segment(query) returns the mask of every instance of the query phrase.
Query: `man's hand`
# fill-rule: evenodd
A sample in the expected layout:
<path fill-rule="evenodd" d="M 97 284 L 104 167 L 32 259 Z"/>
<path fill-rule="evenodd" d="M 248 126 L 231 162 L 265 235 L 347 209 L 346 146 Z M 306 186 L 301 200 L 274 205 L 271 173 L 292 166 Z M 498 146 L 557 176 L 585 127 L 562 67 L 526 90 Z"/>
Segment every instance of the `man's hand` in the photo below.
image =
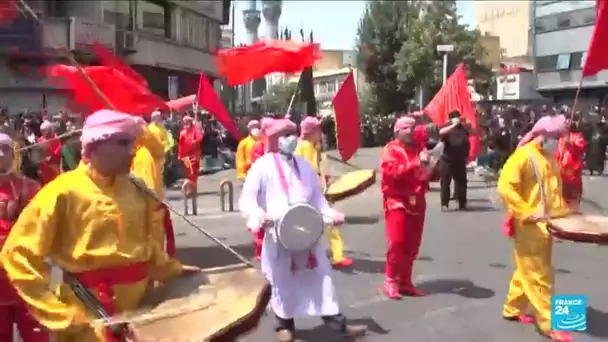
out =
<path fill-rule="evenodd" d="M 419 155 L 419 160 L 420 158 L 421 163 L 425 164 L 429 162 L 429 155 L 428 150 L 424 149 L 426 150 L 421 151 Z"/>
<path fill-rule="evenodd" d="M 199 273 L 203 270 L 200 267 L 191 265 L 182 265 L 182 274 L 185 275 L 189 275 Z"/>
<path fill-rule="evenodd" d="M 344 224 L 345 222 L 345 216 L 343 213 L 337 212 L 336 212 L 335 216 L 334 216 L 332 224 L 335 226 L 340 226 Z"/>
<path fill-rule="evenodd" d="M 529 216 L 524 220 L 524 221 L 528 223 L 535 223 L 542 222 L 547 220 L 546 216 L 542 214 L 534 214 Z"/>

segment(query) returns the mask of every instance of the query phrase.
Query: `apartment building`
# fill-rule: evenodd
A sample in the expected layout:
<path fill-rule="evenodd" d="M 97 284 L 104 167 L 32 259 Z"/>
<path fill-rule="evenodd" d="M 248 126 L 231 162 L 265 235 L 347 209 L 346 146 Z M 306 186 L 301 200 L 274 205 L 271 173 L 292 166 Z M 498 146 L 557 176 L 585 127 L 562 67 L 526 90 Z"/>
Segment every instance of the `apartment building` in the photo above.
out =
<path fill-rule="evenodd" d="M 43 108 L 52 113 L 64 108 L 67 95 L 66 90 L 48 84 L 45 79 L 35 72 L 39 66 L 49 63 L 56 58 L 58 49 L 68 49 L 83 65 L 96 63 L 90 49 L 92 42 L 101 43 L 113 50 L 148 80 L 152 91 L 167 99 L 197 92 L 199 72 L 204 71 L 212 81 L 217 77 L 216 49 L 220 47 L 221 33 L 220 25 L 228 22 L 230 1 L 104 0 L 30 0 L 28 2 L 41 19 L 42 25 L 23 15 L 8 26 L 0 28 L 0 104 L 13 112 Z"/>
<path fill-rule="evenodd" d="M 573 100 L 580 81 L 582 68 L 595 24 L 595 1 L 534 1 L 533 11 L 535 20 L 534 31 L 534 56 L 537 90 L 542 94 L 553 98 L 559 101 Z M 584 78 L 580 99 L 582 105 L 594 105 L 608 93 L 608 72 L 600 72 L 597 76 Z"/>

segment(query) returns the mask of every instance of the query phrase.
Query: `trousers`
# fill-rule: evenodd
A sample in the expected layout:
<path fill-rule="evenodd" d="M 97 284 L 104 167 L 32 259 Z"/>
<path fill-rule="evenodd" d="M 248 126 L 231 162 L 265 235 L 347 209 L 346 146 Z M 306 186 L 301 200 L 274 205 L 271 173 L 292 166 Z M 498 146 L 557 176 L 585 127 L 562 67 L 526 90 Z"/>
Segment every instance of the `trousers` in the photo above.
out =
<path fill-rule="evenodd" d="M 328 316 L 321 316 L 323 322 L 333 330 L 343 332 L 346 330 L 346 317 L 340 313 L 336 315 Z M 277 324 L 274 331 L 288 330 L 291 332 L 295 332 L 295 321 L 293 318 L 289 319 L 282 318 L 276 315 L 275 316 Z"/>
<path fill-rule="evenodd" d="M 340 229 L 336 227 L 329 227 L 327 234 L 328 234 L 329 245 L 331 253 L 331 260 L 332 264 L 339 263 L 345 259 L 344 252 L 344 244 L 342 239 L 342 235 Z"/>
<path fill-rule="evenodd" d="M 544 224 L 526 224 L 516 223 L 513 237 L 515 270 L 510 283 L 509 290 L 503 309 L 503 317 L 513 317 L 524 313 L 529 304 L 535 316 L 537 325 L 542 332 L 549 333 L 551 328 L 551 299 L 554 277 L 551 260 L 553 239 Z"/>
<path fill-rule="evenodd" d="M 425 218 L 424 214 L 417 215 L 408 213 L 402 209 L 388 210 L 385 214 L 386 238 L 388 247 L 386 257 L 385 276 L 387 280 L 391 280 L 398 281 L 401 285 L 412 286 L 413 265 L 418 255 L 421 243 Z"/>
<path fill-rule="evenodd" d="M 450 197 L 451 195 L 450 190 L 452 179 L 454 182 L 455 192 L 455 196 L 461 208 L 466 207 L 467 199 L 467 179 L 466 162 L 448 162 L 442 160 L 440 172 L 440 192 L 441 206 L 444 207 L 449 205 Z"/>

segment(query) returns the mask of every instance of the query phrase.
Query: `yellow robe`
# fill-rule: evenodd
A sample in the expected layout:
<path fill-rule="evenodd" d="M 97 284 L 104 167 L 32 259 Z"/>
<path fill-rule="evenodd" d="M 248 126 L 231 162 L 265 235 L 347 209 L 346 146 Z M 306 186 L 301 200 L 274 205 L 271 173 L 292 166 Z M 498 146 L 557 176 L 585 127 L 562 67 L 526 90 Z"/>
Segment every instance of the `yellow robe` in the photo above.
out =
<path fill-rule="evenodd" d="M 167 153 L 175 146 L 175 142 L 172 136 L 166 129 L 163 125 L 159 124 L 153 122 L 148 125 L 148 128 L 151 134 L 157 138 L 161 143 L 164 147 L 164 152 Z"/>
<path fill-rule="evenodd" d="M 141 178 L 147 186 L 154 190 L 162 198 L 164 198 L 164 185 L 162 176 L 164 165 L 165 151 L 161 141 L 148 130 L 144 130 L 136 139 L 136 149 L 131 168 L 131 173 L 137 177 Z"/>
<path fill-rule="evenodd" d="M 315 145 L 311 142 L 304 139 L 300 139 L 295 149 L 294 154 L 306 159 L 312 166 L 319 176 L 324 192 L 326 186 L 325 177 L 322 170 L 321 163 L 322 157 Z M 336 227 L 330 227 L 328 230 L 328 238 L 330 246 L 331 256 L 331 260 L 333 264 L 339 263 L 345 259 L 344 252 L 344 245 L 340 229 Z"/>
<path fill-rule="evenodd" d="M 89 319 L 93 319 L 65 283 L 60 285 L 55 293 L 49 290 L 50 276 L 46 259 L 63 269 L 74 273 L 144 262 L 149 262 L 149 278 L 133 284 L 115 286 L 115 307 L 118 312 L 136 309 L 147 290 L 152 280 L 163 280 L 181 273 L 182 266 L 177 260 L 169 258 L 157 242 L 151 238 L 155 231 L 163 231 L 162 218 L 154 209 L 158 206 L 144 195 L 125 177 L 109 179 L 100 175 L 81 163 L 75 170 L 64 173 L 42 188 L 21 214 L 4 245 L 0 257 L 8 276 L 22 298 L 27 302 L 32 313 L 38 321 L 53 332 L 57 341 L 71 341 L 76 342 L 103 341 L 103 331 L 75 324 L 75 319 L 85 314 Z"/>
<path fill-rule="evenodd" d="M 244 180 L 250 167 L 252 163 L 253 150 L 256 142 L 256 139 L 249 135 L 240 141 L 237 148 L 235 159 L 237 179 Z"/>
<path fill-rule="evenodd" d="M 545 194 L 547 215 L 551 217 L 562 216 L 569 212 L 562 196 L 560 170 L 554 159 L 543 154 L 540 146 L 534 141 L 515 150 L 505 164 L 498 182 L 498 192 L 502 198 L 509 214 L 513 216 L 515 232 L 513 237 L 514 245 L 514 260 L 516 269 L 511 280 L 509 291 L 503 311 L 504 317 L 512 317 L 524 313 L 528 304 L 533 308 L 539 328 L 546 333 L 550 333 L 551 323 L 551 297 L 554 278 L 551 260 L 552 248 L 552 238 L 545 223 L 531 223 L 525 222 L 525 218 L 542 213 L 543 209 L 538 185 L 530 157 L 533 157 L 538 167 Z"/>
<path fill-rule="evenodd" d="M 15 173 L 20 174 L 21 174 L 22 154 L 24 152 L 19 152 L 18 150 L 23 147 L 23 143 L 19 142 L 18 140 L 14 140 L 13 143 L 14 154 L 13 159 L 13 169 Z"/>

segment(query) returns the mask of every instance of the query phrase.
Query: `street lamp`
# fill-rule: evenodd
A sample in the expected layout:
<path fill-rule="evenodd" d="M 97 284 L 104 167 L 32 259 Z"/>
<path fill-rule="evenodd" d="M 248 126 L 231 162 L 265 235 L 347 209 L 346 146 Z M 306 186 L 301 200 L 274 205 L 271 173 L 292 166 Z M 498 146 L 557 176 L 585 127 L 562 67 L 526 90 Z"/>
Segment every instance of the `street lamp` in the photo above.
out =
<path fill-rule="evenodd" d="M 447 77 L 448 56 L 448 53 L 453 51 L 454 49 L 454 45 L 449 44 L 451 45 L 437 45 L 437 52 L 439 53 L 443 53 L 443 84 L 445 84 Z"/>

